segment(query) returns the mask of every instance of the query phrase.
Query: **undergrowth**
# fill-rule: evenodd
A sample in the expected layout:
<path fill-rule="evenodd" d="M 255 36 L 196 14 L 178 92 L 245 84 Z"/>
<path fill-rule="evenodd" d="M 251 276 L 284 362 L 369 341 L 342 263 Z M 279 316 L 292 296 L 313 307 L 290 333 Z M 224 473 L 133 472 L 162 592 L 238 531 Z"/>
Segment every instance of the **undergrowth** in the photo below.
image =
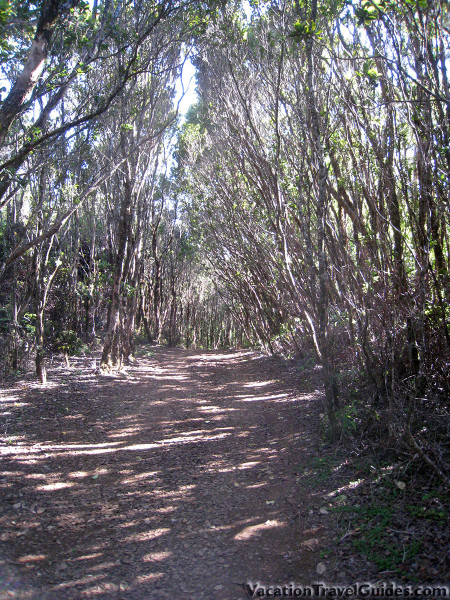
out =
<path fill-rule="evenodd" d="M 350 450 L 347 454 L 341 446 L 335 454 L 330 447 L 322 448 L 322 454 L 314 458 L 300 472 L 304 484 L 323 491 L 334 489 L 323 496 L 326 502 L 324 514 L 330 513 L 335 522 L 335 537 L 333 545 L 322 549 L 320 556 L 334 565 L 334 570 L 345 574 L 350 578 L 360 577 L 391 576 L 411 582 L 442 581 L 446 567 L 445 551 L 443 546 L 436 543 L 439 539 L 443 544 L 448 536 L 449 511 L 447 491 L 439 480 L 425 476 L 420 470 L 408 470 L 407 465 L 386 459 L 382 462 L 375 462 L 380 458 L 368 452 L 353 456 Z"/>

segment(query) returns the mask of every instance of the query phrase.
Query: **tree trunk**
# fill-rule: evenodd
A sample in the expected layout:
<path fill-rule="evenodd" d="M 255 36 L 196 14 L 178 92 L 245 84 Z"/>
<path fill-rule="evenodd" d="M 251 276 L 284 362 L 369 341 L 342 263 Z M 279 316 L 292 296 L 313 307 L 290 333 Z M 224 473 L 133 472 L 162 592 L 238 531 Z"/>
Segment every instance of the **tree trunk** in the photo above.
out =
<path fill-rule="evenodd" d="M 35 330 L 36 352 L 36 374 L 40 382 L 44 385 L 47 381 L 47 376 L 45 360 L 44 341 L 44 308 L 41 302 L 38 299 L 36 311 L 36 326 Z"/>
<path fill-rule="evenodd" d="M 79 4 L 80 0 L 72 0 L 68 2 L 61 0 L 44 0 L 35 36 L 33 41 L 25 64 L 0 109 L 0 148 L 3 143 L 11 125 L 20 112 L 23 106 L 33 90 L 42 73 L 47 56 L 49 44 L 54 27 L 63 12 Z"/>
<path fill-rule="evenodd" d="M 160 311 L 161 305 L 160 288 L 161 284 L 160 265 L 160 261 L 155 256 L 155 270 L 153 286 L 153 336 L 155 340 L 159 341 L 160 333 Z"/>
<path fill-rule="evenodd" d="M 337 402 L 336 385 L 332 365 L 328 334 L 328 277 L 325 242 L 327 213 L 328 207 L 327 172 L 321 138 L 321 130 L 319 116 L 315 94 L 313 55 L 314 40 L 312 35 L 308 35 L 305 44 L 307 59 L 307 100 L 310 117 L 311 131 L 313 142 L 313 156 L 317 162 L 318 170 L 317 219 L 317 245 L 319 290 L 317 310 L 318 322 L 318 340 L 320 349 L 324 383 L 326 407 L 331 437 L 335 436 L 337 432 L 337 421 L 336 416 Z M 317 18 L 317 0 L 313 0 L 311 7 L 311 21 L 315 22 Z"/>
<path fill-rule="evenodd" d="M 100 365 L 101 368 L 108 370 L 112 368 L 117 359 L 118 344 L 113 341 L 115 340 L 119 323 L 120 301 L 121 296 L 120 290 L 123 279 L 125 262 L 126 249 L 128 242 L 131 214 L 131 194 L 130 190 L 126 188 L 122 201 L 118 227 L 118 246 L 113 279 L 113 284 L 111 298 L 111 307 L 108 328 L 105 338 Z"/>

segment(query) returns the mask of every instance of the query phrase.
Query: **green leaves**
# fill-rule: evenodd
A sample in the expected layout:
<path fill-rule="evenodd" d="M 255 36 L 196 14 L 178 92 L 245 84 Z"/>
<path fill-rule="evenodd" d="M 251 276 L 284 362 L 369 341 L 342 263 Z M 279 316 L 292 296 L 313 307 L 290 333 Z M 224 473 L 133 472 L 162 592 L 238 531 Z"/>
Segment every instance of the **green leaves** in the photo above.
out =
<path fill-rule="evenodd" d="M 355 8 L 355 15 L 358 20 L 358 24 L 368 26 L 374 21 L 378 19 L 381 13 L 385 11 L 386 5 L 385 0 L 362 0 L 361 5 Z"/>
<path fill-rule="evenodd" d="M 13 47 L 8 39 L 8 37 L 4 35 L 4 31 L 5 27 L 13 13 L 11 5 L 10 0 L 0 0 L 0 58 L 7 61 L 8 57 L 7 53 L 12 51 Z"/>
<path fill-rule="evenodd" d="M 402 4 L 395 0 L 361 0 L 360 5 L 354 8 L 355 15 L 359 26 L 363 25 L 367 27 L 373 23 L 389 10 L 398 12 L 402 10 Z M 404 0 L 403 5 L 403 10 L 405 9 L 405 5 L 412 9 L 424 11 L 428 9 L 428 0 Z"/>
<path fill-rule="evenodd" d="M 417 8 L 422 10 L 426 10 L 428 7 L 428 0 L 405 0 L 405 4 L 406 4 L 414 8 Z"/>
<path fill-rule="evenodd" d="M 1 25 L 5 24 L 12 13 L 12 9 L 11 5 L 10 0 L 0 0 L 0 25 Z"/>
<path fill-rule="evenodd" d="M 363 78 L 367 78 L 369 84 L 375 87 L 378 85 L 378 80 L 382 77 L 382 73 L 379 72 L 377 66 L 373 60 L 368 60 L 363 64 L 363 68 L 362 72 L 358 71 L 355 71 L 356 75 Z"/>
<path fill-rule="evenodd" d="M 36 317 L 37 317 L 36 313 L 27 313 L 29 312 L 25 313 L 22 319 L 21 324 L 22 328 L 28 333 L 33 334 L 35 333 L 35 325 Z"/>
<path fill-rule="evenodd" d="M 316 31 L 317 25 L 315 21 L 309 20 L 302 21 L 298 20 L 294 25 L 294 30 L 288 34 L 290 37 L 303 39 L 309 36 L 309 35 L 313 35 Z"/>
<path fill-rule="evenodd" d="M 382 75 L 378 70 L 374 62 L 372 61 L 366 61 L 363 66 L 363 71 L 364 75 L 368 78 L 370 84 L 377 85 L 378 81 Z"/>

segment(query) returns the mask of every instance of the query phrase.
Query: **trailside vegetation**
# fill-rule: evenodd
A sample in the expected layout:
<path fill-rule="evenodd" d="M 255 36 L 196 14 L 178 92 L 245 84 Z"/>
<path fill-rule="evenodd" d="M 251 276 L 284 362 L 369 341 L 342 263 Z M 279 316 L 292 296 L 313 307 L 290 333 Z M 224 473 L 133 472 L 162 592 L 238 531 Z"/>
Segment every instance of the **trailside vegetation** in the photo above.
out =
<path fill-rule="evenodd" d="M 415 458 L 447 483 L 450 371 L 450 243 L 449 239 L 450 107 L 449 74 L 450 18 L 445 0 L 284 0 L 218 3 L 184 0 L 126 2 L 121 0 L 16 2 L 0 1 L 1 102 L 0 107 L 0 341 L 2 375 L 21 373 L 33 361 L 38 379 L 45 384 L 47 356 L 60 353 L 69 364 L 71 354 L 101 348 L 100 370 L 110 371 L 134 360 L 136 341 L 195 347 L 255 347 L 321 368 L 328 437 L 355 434 L 362 441 L 383 440 L 386 447 Z M 185 116 L 179 115 L 180 76 L 188 60 L 195 66 L 197 99 Z"/>

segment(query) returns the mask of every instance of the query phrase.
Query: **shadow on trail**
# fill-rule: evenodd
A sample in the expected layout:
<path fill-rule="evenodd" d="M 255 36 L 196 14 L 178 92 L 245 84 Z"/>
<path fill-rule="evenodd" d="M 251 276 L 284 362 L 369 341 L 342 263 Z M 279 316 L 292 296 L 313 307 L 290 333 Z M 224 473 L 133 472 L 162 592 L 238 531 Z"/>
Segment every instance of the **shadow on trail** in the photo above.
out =
<path fill-rule="evenodd" d="M 17 578 L 5 578 L 0 598 L 149 600 L 159 598 L 230 600 L 245 597 L 241 585 L 245 580 L 284 583 L 294 580 L 310 584 L 322 527 L 309 516 L 308 503 L 316 501 L 314 491 L 302 489 L 299 468 L 302 457 L 313 452 L 314 442 L 311 421 L 320 393 L 313 385 L 300 394 L 291 381 L 279 378 L 289 373 L 278 362 L 247 352 L 198 352 L 157 348 L 153 358 L 141 359 L 125 379 L 92 376 L 82 372 L 58 379 L 46 387 L 24 385 L 3 390 L 0 406 L 5 444 L 1 446 L 0 492 L 2 500 L 0 545 L 3 569 L 16 569 Z"/>

